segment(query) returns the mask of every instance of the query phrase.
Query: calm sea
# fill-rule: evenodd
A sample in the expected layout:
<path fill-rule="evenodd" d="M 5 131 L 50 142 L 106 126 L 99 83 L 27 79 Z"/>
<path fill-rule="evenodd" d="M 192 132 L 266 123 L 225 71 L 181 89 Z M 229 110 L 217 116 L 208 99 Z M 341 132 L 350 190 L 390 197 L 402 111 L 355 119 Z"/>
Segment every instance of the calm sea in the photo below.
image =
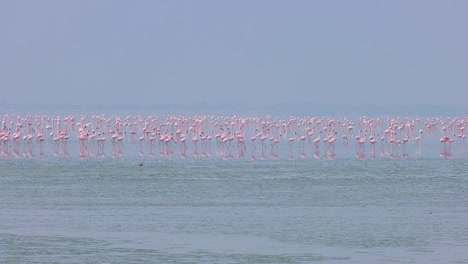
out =
<path fill-rule="evenodd" d="M 113 156 L 107 146 L 107 157 L 90 156 L 79 159 L 77 143 L 69 145 L 69 155 L 53 156 L 48 148 L 44 146 L 45 156 L 40 155 L 36 149 L 33 154 L 0 159 L 0 263 L 317 263 L 468 263 L 468 160 L 454 149 L 454 158 L 444 158 L 439 155 L 439 143 L 423 145 L 422 153 L 415 154 L 413 144 L 407 156 L 370 158 L 367 150 L 367 158 L 356 158 L 356 145 L 336 148 L 336 159 L 316 158 L 309 151 L 306 157 L 300 157 L 297 144 L 291 159 L 285 142 L 279 159 L 250 159 L 249 149 L 244 158 L 226 159 L 214 155 L 202 158 L 189 155 L 185 158 L 154 155 L 141 157 L 137 152 L 128 151 L 132 143 L 127 143 L 124 155 Z M 20 154 L 28 148 L 23 144 Z M 133 147 L 138 150 L 138 142 Z"/>

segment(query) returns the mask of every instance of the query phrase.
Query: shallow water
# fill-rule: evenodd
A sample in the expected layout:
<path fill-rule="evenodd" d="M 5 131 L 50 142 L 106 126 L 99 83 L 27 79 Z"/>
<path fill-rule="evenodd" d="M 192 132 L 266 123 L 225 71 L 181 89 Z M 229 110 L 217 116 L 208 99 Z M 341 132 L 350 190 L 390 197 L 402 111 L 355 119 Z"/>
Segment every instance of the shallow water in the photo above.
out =
<path fill-rule="evenodd" d="M 185 149 L 180 140 L 165 146 L 161 144 L 150 145 L 148 139 L 140 142 L 137 135 L 131 136 L 129 127 L 123 144 L 107 142 L 103 147 L 92 141 L 80 146 L 76 131 L 70 131 L 70 140 L 55 143 L 51 136 L 41 143 L 36 140 L 10 141 L 0 147 L 0 263 L 142 263 L 361 263 L 468 263 L 468 162 L 465 156 L 465 142 L 460 137 L 452 144 L 439 142 L 442 132 L 442 121 L 434 134 L 425 134 L 422 144 L 412 141 L 404 146 L 397 147 L 383 141 L 377 144 L 374 152 L 368 144 L 362 150 L 354 140 L 346 144 L 340 139 L 333 147 L 315 146 L 309 141 L 301 147 L 298 142 L 289 145 L 284 138 L 276 150 L 268 140 L 264 147 L 248 143 L 241 154 L 239 144 L 215 142 L 197 145 L 188 143 Z M 14 121 L 7 131 L 11 134 L 17 126 Z M 254 124 L 248 132 L 255 133 Z M 26 119 L 24 127 L 30 125 Z"/>
<path fill-rule="evenodd" d="M 399 263 L 468 263 L 468 164 L 465 158 L 448 159 L 430 158 L 360 160 L 351 156 L 335 160 L 311 159 L 253 161 L 208 159 L 196 160 L 167 159 L 145 160 L 143 166 L 139 166 L 141 158 L 91 159 L 65 158 L 0 160 L 0 263 L 96 262 L 129 263 L 145 262 L 168 263 L 364 263 L 388 262 Z"/>

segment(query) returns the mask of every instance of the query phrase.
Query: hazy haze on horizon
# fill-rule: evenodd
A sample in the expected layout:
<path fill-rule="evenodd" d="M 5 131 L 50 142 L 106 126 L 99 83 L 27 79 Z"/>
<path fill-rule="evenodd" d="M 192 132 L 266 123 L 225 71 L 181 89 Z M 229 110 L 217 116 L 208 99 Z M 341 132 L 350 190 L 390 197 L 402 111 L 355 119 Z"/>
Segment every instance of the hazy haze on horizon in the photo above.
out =
<path fill-rule="evenodd" d="M 298 102 L 338 105 L 423 105 L 467 107 L 468 89 L 468 37 L 466 33 L 468 1 L 213 1 L 48 1 L 0 1 L 0 51 L 1 91 L 0 104 L 19 105 L 29 104 L 92 105 L 144 105 L 167 104 L 194 105 L 206 103 L 222 105 L 229 104 L 265 105 Z"/>

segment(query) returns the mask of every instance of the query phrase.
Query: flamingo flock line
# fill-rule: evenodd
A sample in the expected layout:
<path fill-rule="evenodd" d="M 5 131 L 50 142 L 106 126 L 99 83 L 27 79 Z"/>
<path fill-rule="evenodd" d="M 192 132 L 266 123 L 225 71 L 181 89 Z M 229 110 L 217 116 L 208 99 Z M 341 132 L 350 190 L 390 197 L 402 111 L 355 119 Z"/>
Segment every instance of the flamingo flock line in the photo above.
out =
<path fill-rule="evenodd" d="M 189 117 L 177 115 L 121 116 L 89 115 L 79 114 L 59 116 L 51 115 L 30 115 L 4 114 L 0 129 L 0 154 L 4 159 L 15 158 L 29 158 L 49 156 L 73 156 L 68 145 L 77 144 L 77 156 L 83 159 L 90 157 L 98 157 L 105 158 L 110 151 L 112 157 L 121 157 L 134 154 L 127 152 L 137 149 L 140 157 L 186 158 L 190 156 L 196 159 L 207 158 L 265 160 L 308 158 L 335 160 L 340 154 L 335 150 L 338 144 L 345 150 L 354 150 L 356 158 L 408 158 L 411 152 L 420 157 L 427 140 L 437 138 L 440 149 L 440 158 L 454 158 L 454 148 L 463 157 L 465 152 L 465 128 L 468 123 L 468 118 L 433 117 L 429 118 L 389 117 L 360 117 L 354 120 L 346 118 L 314 117 L 254 117 L 201 115 Z M 288 156 L 281 157 L 284 152 Z"/>

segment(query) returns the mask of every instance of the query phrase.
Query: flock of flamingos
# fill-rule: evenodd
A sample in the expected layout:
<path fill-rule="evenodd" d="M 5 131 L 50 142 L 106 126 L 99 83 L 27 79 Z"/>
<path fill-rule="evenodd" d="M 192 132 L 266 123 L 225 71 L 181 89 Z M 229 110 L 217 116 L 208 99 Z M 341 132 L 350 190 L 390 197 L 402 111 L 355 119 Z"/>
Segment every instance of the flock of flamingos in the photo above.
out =
<path fill-rule="evenodd" d="M 62 116 L 4 114 L 0 129 L 0 153 L 3 159 L 37 158 L 49 156 L 62 157 L 75 156 L 84 159 L 92 157 L 104 158 L 110 155 L 115 158 L 124 157 L 128 155 L 138 155 L 142 157 L 167 158 L 177 157 L 182 158 L 204 159 L 208 158 L 266 160 L 309 158 L 333 160 L 346 153 L 351 154 L 360 159 L 395 158 L 407 158 L 411 155 L 421 156 L 427 144 L 438 145 L 440 158 L 454 158 L 454 155 L 464 156 L 465 146 L 465 128 L 468 124 L 468 118 L 451 118 L 445 117 L 425 118 L 381 117 L 377 118 L 361 117 L 356 120 L 344 118 L 308 117 L 301 118 L 293 117 L 283 118 L 268 116 L 263 117 L 215 116 L 204 115 L 191 117 L 170 115 L 161 117 L 155 116 L 114 116 L 96 115 L 88 116 L 79 114 Z"/>

